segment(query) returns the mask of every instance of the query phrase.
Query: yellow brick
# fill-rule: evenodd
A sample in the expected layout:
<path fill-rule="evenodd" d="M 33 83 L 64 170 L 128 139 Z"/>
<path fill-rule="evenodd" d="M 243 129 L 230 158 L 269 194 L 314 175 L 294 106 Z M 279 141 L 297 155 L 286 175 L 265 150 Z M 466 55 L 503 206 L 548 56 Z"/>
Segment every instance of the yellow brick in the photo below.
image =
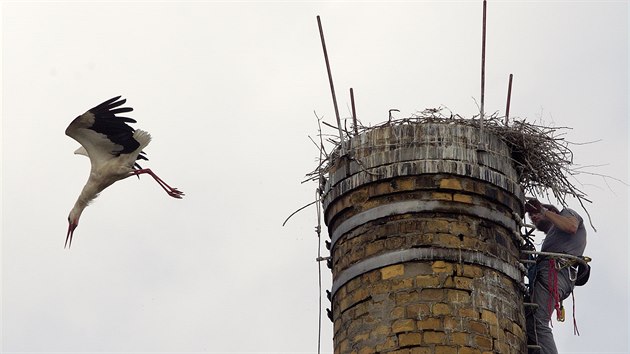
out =
<path fill-rule="evenodd" d="M 385 243 L 382 239 L 378 241 L 371 243 L 369 243 L 365 248 L 365 256 L 369 256 L 382 251 L 385 249 Z"/>
<path fill-rule="evenodd" d="M 451 306 L 445 303 L 434 303 L 432 307 L 432 313 L 435 315 L 444 315 L 451 314 Z"/>
<path fill-rule="evenodd" d="M 447 346 L 435 346 L 435 354 L 457 354 L 457 347 Z"/>
<path fill-rule="evenodd" d="M 390 313 L 390 319 L 398 319 L 403 318 L 405 314 L 405 311 L 404 307 L 398 306 L 397 305 Z"/>
<path fill-rule="evenodd" d="M 502 340 L 505 338 L 505 333 L 504 331 L 500 329 L 498 325 L 490 325 L 489 328 L 489 334 L 493 337 Z"/>
<path fill-rule="evenodd" d="M 428 301 L 440 301 L 444 299 L 444 289 L 440 289 L 424 288 L 426 289 L 422 289 L 419 296 L 419 300 Z"/>
<path fill-rule="evenodd" d="M 420 275 L 415 278 L 416 284 L 416 286 L 420 288 L 431 287 L 435 287 L 440 285 L 440 281 L 438 277 L 433 275 Z"/>
<path fill-rule="evenodd" d="M 368 292 L 367 288 L 361 288 L 352 292 L 352 301 L 354 302 L 358 302 L 364 300 L 370 296 L 369 292 Z"/>
<path fill-rule="evenodd" d="M 424 343 L 429 344 L 444 344 L 446 336 L 444 332 L 426 331 L 423 334 L 424 339 Z"/>
<path fill-rule="evenodd" d="M 510 348 L 508 344 L 503 342 L 497 341 L 495 347 L 496 351 L 500 353 L 508 353 L 510 352 Z"/>
<path fill-rule="evenodd" d="M 401 333 L 398 338 L 399 340 L 399 345 L 402 347 L 416 345 L 420 345 L 422 342 L 422 335 L 419 333 Z"/>
<path fill-rule="evenodd" d="M 409 291 L 407 292 L 401 292 L 397 293 L 394 295 L 396 304 L 401 306 L 405 306 L 408 304 L 416 302 L 421 299 L 419 298 L 421 297 L 417 291 Z"/>
<path fill-rule="evenodd" d="M 483 309 L 481 313 L 481 319 L 487 322 L 491 325 L 498 325 L 498 319 L 495 313 L 491 311 L 484 309 Z"/>
<path fill-rule="evenodd" d="M 523 329 L 518 323 L 514 322 L 512 322 L 512 333 L 514 333 L 517 337 L 521 337 L 523 334 Z"/>
<path fill-rule="evenodd" d="M 387 279 L 402 275 L 404 274 L 404 265 L 402 264 L 395 264 L 397 265 L 393 265 L 385 267 L 380 270 L 381 272 L 382 279 Z"/>
<path fill-rule="evenodd" d="M 350 280 L 345 287 L 348 292 L 351 292 L 361 286 L 361 279 L 359 278 L 355 278 L 351 280 Z"/>
<path fill-rule="evenodd" d="M 386 239 L 385 243 L 387 249 L 398 249 L 402 247 L 405 241 L 405 238 L 401 237 L 391 237 L 387 239 Z"/>
<path fill-rule="evenodd" d="M 481 352 L 479 349 L 467 347 L 461 347 L 459 350 L 458 354 L 481 354 Z M 502 353 L 504 352 L 499 351 Z"/>
<path fill-rule="evenodd" d="M 395 280 L 391 281 L 391 290 L 393 290 L 408 289 L 413 287 L 413 278 L 409 278 L 405 279 Z"/>
<path fill-rule="evenodd" d="M 462 188 L 461 183 L 459 179 L 449 178 L 445 178 L 440 181 L 440 185 L 439 188 L 444 189 L 452 189 L 461 190 Z"/>
<path fill-rule="evenodd" d="M 453 196 L 453 201 L 461 202 L 464 203 L 473 204 L 473 200 L 471 196 L 462 194 L 456 194 L 454 195 Z"/>
<path fill-rule="evenodd" d="M 457 303 L 466 303 L 470 302 L 470 294 L 467 292 L 462 290 L 458 290 L 448 289 L 447 292 L 447 298 L 450 302 Z"/>
<path fill-rule="evenodd" d="M 464 317 L 468 317 L 476 319 L 480 318 L 479 317 L 479 312 L 476 310 L 472 308 L 460 308 L 458 312 L 459 316 Z"/>
<path fill-rule="evenodd" d="M 472 321 L 472 320 L 468 322 L 468 329 L 472 332 L 474 332 L 484 334 L 488 334 L 489 332 L 487 324 L 482 322 L 476 321 Z"/>
<path fill-rule="evenodd" d="M 440 272 L 452 273 L 453 271 L 453 265 L 449 263 L 447 263 L 443 261 L 434 261 L 432 265 L 432 269 L 434 273 L 442 273 Z"/>
<path fill-rule="evenodd" d="M 445 331 L 462 330 L 463 323 L 461 319 L 449 316 L 445 316 L 443 319 L 444 327 Z"/>
<path fill-rule="evenodd" d="M 373 294 L 389 294 L 391 289 L 391 282 L 378 282 L 380 283 L 372 284 L 370 287 L 372 295 Z"/>
<path fill-rule="evenodd" d="M 370 188 L 371 193 L 374 197 L 375 196 L 386 194 L 389 194 L 393 192 L 393 189 L 390 183 L 380 183 Z"/>
<path fill-rule="evenodd" d="M 449 227 L 449 221 L 441 219 L 430 219 L 426 224 L 425 230 L 423 230 L 427 233 L 448 233 Z"/>
<path fill-rule="evenodd" d="M 472 290 L 472 279 L 467 277 L 459 277 L 455 276 L 454 279 L 455 286 L 460 289 Z"/>
<path fill-rule="evenodd" d="M 444 288 L 455 288 L 455 283 L 452 276 L 449 276 L 445 278 L 444 284 Z M 448 273 L 442 273 L 439 275 L 444 275 Z"/>
<path fill-rule="evenodd" d="M 452 333 L 451 336 L 451 340 L 452 344 L 461 345 L 461 346 L 468 345 L 468 336 L 470 336 L 466 333 L 457 332 L 459 333 Z"/>
<path fill-rule="evenodd" d="M 442 200 L 449 201 L 453 200 L 453 197 L 451 193 L 435 192 L 434 191 L 431 195 L 431 199 L 434 200 Z"/>
<path fill-rule="evenodd" d="M 392 332 L 395 333 L 408 332 L 412 331 L 416 329 L 416 325 L 415 320 L 409 319 L 400 319 L 393 322 L 392 327 Z"/>
<path fill-rule="evenodd" d="M 398 190 L 410 190 L 414 189 L 415 185 L 415 180 L 411 179 L 398 179 L 395 188 L 393 189 Z"/>
<path fill-rule="evenodd" d="M 473 341 L 477 347 L 481 348 L 479 349 L 489 350 L 493 349 L 493 342 L 491 338 L 483 336 L 475 335 Z"/>
<path fill-rule="evenodd" d="M 420 318 L 424 316 L 425 315 L 430 313 L 430 309 L 428 304 L 409 304 L 406 308 L 407 316 L 410 318 Z"/>
<path fill-rule="evenodd" d="M 461 275 L 472 278 L 477 278 L 482 276 L 483 275 L 483 271 L 480 267 L 476 266 L 468 265 L 464 265 L 463 268 L 463 274 Z"/>
<path fill-rule="evenodd" d="M 483 252 L 483 251 L 488 249 L 488 245 L 487 244 L 482 242 L 478 239 L 474 237 L 464 237 L 463 240 L 463 246 L 466 248 L 473 249 L 477 251 L 478 252 Z"/>
<path fill-rule="evenodd" d="M 462 239 L 455 235 L 449 234 L 439 234 L 437 239 L 440 245 L 449 248 L 457 248 L 461 247 L 462 243 Z"/>
<path fill-rule="evenodd" d="M 439 330 L 443 329 L 441 320 L 438 318 L 434 317 L 430 317 L 425 319 L 417 321 L 417 325 L 419 330 Z"/>
<path fill-rule="evenodd" d="M 470 226 L 466 223 L 456 222 L 452 222 L 450 225 L 450 233 L 454 235 L 467 235 L 467 234 L 471 233 Z"/>

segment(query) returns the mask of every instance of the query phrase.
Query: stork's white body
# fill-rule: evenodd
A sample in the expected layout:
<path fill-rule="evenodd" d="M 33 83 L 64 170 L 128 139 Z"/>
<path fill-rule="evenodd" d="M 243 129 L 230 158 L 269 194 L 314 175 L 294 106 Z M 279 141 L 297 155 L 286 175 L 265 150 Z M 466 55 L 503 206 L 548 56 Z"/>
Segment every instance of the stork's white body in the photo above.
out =
<path fill-rule="evenodd" d="M 102 153 L 103 149 L 96 149 L 94 144 L 89 151 L 83 147 L 78 149 L 76 153 L 90 157 L 91 171 L 87 182 L 77 200 L 75 204 L 75 208 L 85 208 L 91 201 L 97 197 L 99 193 L 117 181 L 128 177 L 134 174 L 134 165 L 138 155 L 149 143 L 151 139 L 149 133 L 141 130 L 136 130 L 132 136 L 140 143 L 140 147 L 131 153 L 117 156 Z M 104 144 L 110 143 L 109 152 L 116 146 L 108 140 L 104 135 L 85 129 L 78 128 L 69 132 L 66 129 L 66 134 L 74 138 L 78 141 L 81 139 L 89 142 L 93 142 L 95 138 L 102 142 L 106 141 Z M 85 136 L 91 137 L 85 140 Z"/>
<path fill-rule="evenodd" d="M 141 155 L 143 150 L 151 140 L 150 134 L 141 130 L 135 130 L 125 123 L 136 123 L 132 118 L 116 117 L 117 113 L 131 112 L 132 108 L 115 108 L 125 103 L 125 99 L 118 101 L 120 95 L 95 107 L 75 119 L 67 128 L 65 133 L 83 145 L 74 153 L 89 156 L 91 163 L 91 169 L 89 177 L 68 217 L 69 226 L 66 243 L 71 245 L 73 232 L 77 225 L 82 212 L 99 193 L 117 181 L 135 175 L 150 174 L 171 197 L 180 198 L 185 194 L 169 186 L 149 169 L 141 169 L 135 160 L 147 158 Z"/>

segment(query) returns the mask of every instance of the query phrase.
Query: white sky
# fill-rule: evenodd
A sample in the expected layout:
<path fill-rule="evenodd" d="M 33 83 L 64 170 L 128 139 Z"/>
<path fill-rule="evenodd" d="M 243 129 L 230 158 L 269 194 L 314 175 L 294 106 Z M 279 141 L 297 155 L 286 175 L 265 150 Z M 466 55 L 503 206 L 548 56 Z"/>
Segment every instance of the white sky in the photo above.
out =
<path fill-rule="evenodd" d="M 307 135 L 316 136 L 317 126 L 314 111 L 332 124 L 334 115 L 315 17 L 321 14 L 342 116 L 349 117 L 348 88 L 354 87 L 359 118 L 367 125 L 386 121 L 389 108 L 400 109 L 397 119 L 439 104 L 467 117 L 476 113 L 479 96 L 481 0 L 438 2 L 185 2 L 2 2 L 2 352 L 16 352 L 316 352 L 318 310 L 316 217 L 315 208 L 306 209 L 281 226 L 288 214 L 314 199 L 316 184 L 300 183 L 315 166 L 318 152 Z M 488 7 L 486 112 L 504 111 L 508 74 L 514 73 L 511 115 L 554 126 L 569 126 L 566 139 L 575 142 L 602 140 L 593 144 L 571 146 L 579 165 L 599 165 L 588 170 L 628 181 L 628 3 L 624 1 L 490 1 Z M 586 254 L 594 258 L 590 283 L 576 290 L 577 318 L 581 336 L 572 336 L 571 301 L 567 300 L 567 323 L 553 325 L 561 353 L 624 353 L 628 351 L 628 187 L 613 180 L 583 174 L 577 178 L 594 203 L 588 206 L 598 233 L 590 229 Z M 84 212 L 71 250 L 63 250 L 68 214 L 89 173 L 88 159 L 71 154 L 79 145 L 62 133 L 69 122 L 87 109 L 116 95 L 123 95 L 134 109 L 135 127 L 149 131 L 155 139 L 145 150 L 151 160 L 144 165 L 187 194 L 184 200 L 171 199 L 149 178 L 123 180 L 109 188 Z M 332 327 L 324 312 L 322 351 L 332 351 Z M 330 288 L 330 272 L 323 266 L 324 288 Z M 570 205 L 585 216 L 578 204 Z"/>

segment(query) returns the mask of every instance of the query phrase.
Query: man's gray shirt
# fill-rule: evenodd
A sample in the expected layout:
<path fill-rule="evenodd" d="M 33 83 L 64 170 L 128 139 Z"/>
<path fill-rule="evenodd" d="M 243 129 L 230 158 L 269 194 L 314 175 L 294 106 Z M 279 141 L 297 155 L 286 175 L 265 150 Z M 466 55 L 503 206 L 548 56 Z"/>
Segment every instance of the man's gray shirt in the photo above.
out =
<path fill-rule="evenodd" d="M 572 209 L 566 208 L 559 214 L 562 216 L 574 216 L 578 221 L 578 228 L 575 234 L 570 234 L 561 230 L 554 225 L 552 225 L 546 236 L 540 251 L 569 254 L 577 256 L 582 256 L 586 246 L 586 231 L 582 217 Z"/>

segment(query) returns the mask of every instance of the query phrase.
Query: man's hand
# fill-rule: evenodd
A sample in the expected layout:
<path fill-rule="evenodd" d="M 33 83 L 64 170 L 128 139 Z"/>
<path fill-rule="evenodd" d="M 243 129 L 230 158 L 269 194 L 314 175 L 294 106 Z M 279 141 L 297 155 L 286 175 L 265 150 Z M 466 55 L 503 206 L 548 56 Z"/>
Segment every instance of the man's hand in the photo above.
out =
<path fill-rule="evenodd" d="M 531 214 L 535 214 L 542 213 L 544 209 L 542 205 L 538 200 L 534 199 L 529 199 L 525 204 L 525 209 L 527 213 Z"/>

